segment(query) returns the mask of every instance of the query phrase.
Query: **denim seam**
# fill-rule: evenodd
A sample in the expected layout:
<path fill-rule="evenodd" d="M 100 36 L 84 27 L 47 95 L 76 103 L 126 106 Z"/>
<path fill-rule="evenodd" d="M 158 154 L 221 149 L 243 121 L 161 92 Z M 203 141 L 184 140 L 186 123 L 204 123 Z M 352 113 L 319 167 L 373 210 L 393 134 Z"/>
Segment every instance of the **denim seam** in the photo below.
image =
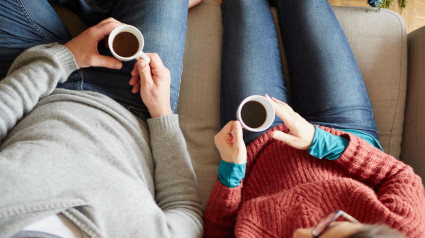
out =
<path fill-rule="evenodd" d="M 18 4 L 19 4 L 21 8 L 23 13 L 26 17 L 29 22 L 32 23 L 33 27 L 40 35 L 41 36 L 46 40 L 51 40 L 50 38 L 45 35 L 37 25 L 34 20 L 31 16 L 28 11 L 25 7 L 21 0 L 18 0 Z"/>
<path fill-rule="evenodd" d="M 172 109 L 175 108 L 175 113 L 177 113 L 178 105 L 179 98 L 181 85 L 182 76 L 181 78 L 183 71 L 183 64 L 184 64 L 183 62 L 180 70 L 180 84 L 179 84 L 177 89 L 176 96 L 175 98 L 177 99 L 175 103 L 174 104 L 173 106 L 172 104 Z"/>
<path fill-rule="evenodd" d="M 81 79 L 82 80 L 78 81 L 79 83 L 79 88 L 78 90 L 84 91 L 84 81 L 85 81 L 83 72 L 81 69 L 79 72 Z"/>
<path fill-rule="evenodd" d="M 80 78 L 82 79 L 76 82 L 79 83 L 77 90 L 84 91 L 84 83 L 85 79 L 84 77 L 84 73 L 83 69 L 79 69 L 79 74 Z"/>

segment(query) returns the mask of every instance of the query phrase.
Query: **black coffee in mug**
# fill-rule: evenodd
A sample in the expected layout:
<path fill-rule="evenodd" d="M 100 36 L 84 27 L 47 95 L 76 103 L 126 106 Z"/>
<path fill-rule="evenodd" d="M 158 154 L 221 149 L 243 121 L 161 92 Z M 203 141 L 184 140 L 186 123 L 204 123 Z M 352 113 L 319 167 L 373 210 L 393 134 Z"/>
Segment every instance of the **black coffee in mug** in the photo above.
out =
<path fill-rule="evenodd" d="M 241 118 L 245 125 L 251 128 L 257 128 L 263 125 L 266 120 L 267 116 L 265 107 L 260 103 L 256 101 L 249 101 L 242 106 L 241 113 Z"/>
<path fill-rule="evenodd" d="M 130 57 L 136 54 L 139 49 L 139 42 L 136 36 L 129 32 L 122 32 L 118 34 L 114 38 L 113 42 L 113 46 L 112 46 L 115 53 L 122 57 Z"/>

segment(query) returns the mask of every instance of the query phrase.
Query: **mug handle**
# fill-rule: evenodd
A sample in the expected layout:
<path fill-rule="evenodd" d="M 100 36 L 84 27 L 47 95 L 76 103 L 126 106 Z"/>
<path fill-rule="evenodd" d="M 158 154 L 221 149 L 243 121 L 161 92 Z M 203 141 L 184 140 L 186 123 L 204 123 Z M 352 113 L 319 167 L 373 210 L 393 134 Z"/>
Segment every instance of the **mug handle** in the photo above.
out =
<path fill-rule="evenodd" d="M 149 57 L 143 52 L 142 52 L 138 55 L 138 59 L 142 58 L 149 64 L 150 64 L 150 60 L 151 61 Z"/>

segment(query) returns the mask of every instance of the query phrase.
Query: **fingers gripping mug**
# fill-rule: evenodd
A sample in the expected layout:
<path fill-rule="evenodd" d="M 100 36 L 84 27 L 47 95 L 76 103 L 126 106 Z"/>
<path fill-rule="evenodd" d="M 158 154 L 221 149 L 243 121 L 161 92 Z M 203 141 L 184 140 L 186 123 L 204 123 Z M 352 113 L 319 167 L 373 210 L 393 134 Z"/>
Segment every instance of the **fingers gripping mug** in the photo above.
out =
<path fill-rule="evenodd" d="M 243 128 L 250 131 L 257 132 L 263 131 L 271 126 L 275 118 L 275 111 L 273 106 L 271 102 L 265 97 L 258 95 L 253 95 L 244 99 L 240 104 L 237 110 L 237 118 L 240 122 Z"/>
<path fill-rule="evenodd" d="M 124 61 L 129 61 L 135 59 L 137 60 L 141 58 L 145 59 L 150 64 L 150 58 L 143 52 L 144 42 L 144 38 L 142 34 L 136 27 L 129 25 L 122 25 L 115 28 L 110 34 L 108 40 L 108 44 L 111 52 L 113 56 L 119 60 Z"/>

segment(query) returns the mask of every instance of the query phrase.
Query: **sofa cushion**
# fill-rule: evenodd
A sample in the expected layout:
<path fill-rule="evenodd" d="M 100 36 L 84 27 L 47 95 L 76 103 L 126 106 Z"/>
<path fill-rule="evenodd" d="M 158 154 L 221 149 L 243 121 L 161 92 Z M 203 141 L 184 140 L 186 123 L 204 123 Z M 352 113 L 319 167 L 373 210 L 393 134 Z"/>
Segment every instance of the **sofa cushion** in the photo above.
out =
<path fill-rule="evenodd" d="M 188 16 L 188 28 L 186 38 L 183 67 L 182 77 L 178 107 L 181 127 L 186 140 L 189 152 L 193 162 L 195 171 L 197 175 L 201 199 L 205 207 L 211 189 L 216 178 L 220 156 L 214 145 L 214 136 L 220 129 L 220 85 L 221 63 L 222 35 L 222 30 L 221 11 L 220 4 L 212 0 L 204 0 L 201 4 L 191 9 Z"/>

